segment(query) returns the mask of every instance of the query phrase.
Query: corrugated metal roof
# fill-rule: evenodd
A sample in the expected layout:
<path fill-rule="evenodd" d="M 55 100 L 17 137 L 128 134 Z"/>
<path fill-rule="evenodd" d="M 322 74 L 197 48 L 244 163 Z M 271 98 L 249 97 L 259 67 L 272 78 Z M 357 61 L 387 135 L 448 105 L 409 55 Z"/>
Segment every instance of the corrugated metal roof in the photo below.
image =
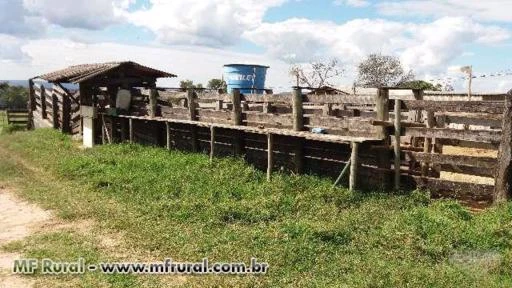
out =
<path fill-rule="evenodd" d="M 157 78 L 170 77 L 178 77 L 174 74 L 144 66 L 134 62 L 128 61 L 122 62 L 113 62 L 89 64 L 76 65 L 60 70 L 38 76 L 35 78 L 40 78 L 50 82 L 56 82 L 79 83 L 93 78 L 99 75 L 104 74 L 124 66 L 128 71 L 137 76 L 141 76 Z"/>

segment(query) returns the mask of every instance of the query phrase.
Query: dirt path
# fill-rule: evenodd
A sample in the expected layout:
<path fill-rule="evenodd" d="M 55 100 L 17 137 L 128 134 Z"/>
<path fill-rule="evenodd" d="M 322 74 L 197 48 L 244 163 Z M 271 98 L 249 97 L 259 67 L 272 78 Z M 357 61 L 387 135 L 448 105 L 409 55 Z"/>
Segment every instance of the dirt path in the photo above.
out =
<path fill-rule="evenodd" d="M 18 198 L 9 190 L 0 186 L 0 246 L 15 240 L 20 240 L 30 235 L 34 229 L 50 221 L 52 215 L 48 212 L 35 205 L 23 201 Z M 33 287 L 33 282 L 26 278 L 11 274 L 12 267 L 14 259 L 19 259 L 21 255 L 14 253 L 7 253 L 0 251 L 0 288 L 15 287 Z"/>

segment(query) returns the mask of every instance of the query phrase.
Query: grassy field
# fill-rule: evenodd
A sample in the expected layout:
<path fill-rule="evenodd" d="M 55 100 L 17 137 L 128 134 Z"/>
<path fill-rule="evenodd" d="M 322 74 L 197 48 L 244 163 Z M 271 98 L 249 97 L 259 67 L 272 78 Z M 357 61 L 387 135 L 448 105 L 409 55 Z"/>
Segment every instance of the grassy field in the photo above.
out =
<path fill-rule="evenodd" d="M 252 256 L 269 263 L 270 273 L 260 276 L 147 276 L 86 274 L 82 276 L 47 277 L 42 275 L 33 276 L 41 286 L 124 287 L 151 287 L 180 285 L 188 287 L 512 287 L 512 204 L 505 204 L 474 215 L 454 201 L 431 201 L 426 193 L 418 191 L 403 196 L 375 193 L 352 193 L 342 188 L 331 189 L 331 181 L 317 177 L 277 175 L 268 184 L 263 173 L 236 159 L 217 159 L 210 164 L 207 156 L 127 144 L 109 145 L 83 151 L 67 136 L 51 130 L 39 130 L 0 136 L 0 182 L 7 186 L 16 188 L 20 196 L 55 212 L 62 221 L 73 224 L 66 229 L 55 231 L 41 231 L 27 239 L 7 244 L 2 249 L 38 258 L 51 257 L 70 261 L 81 255 L 91 262 L 112 260 L 125 261 L 131 260 L 158 261 L 168 257 L 181 261 L 197 261 L 207 256 L 211 261 L 248 261 Z"/>

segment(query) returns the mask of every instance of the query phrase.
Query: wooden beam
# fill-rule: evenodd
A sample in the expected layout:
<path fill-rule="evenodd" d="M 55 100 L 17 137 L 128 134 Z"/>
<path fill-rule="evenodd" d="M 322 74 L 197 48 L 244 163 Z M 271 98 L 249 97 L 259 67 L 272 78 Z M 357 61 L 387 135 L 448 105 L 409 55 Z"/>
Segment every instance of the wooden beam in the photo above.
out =
<path fill-rule="evenodd" d="M 153 89 L 150 89 L 149 98 L 149 107 L 148 111 L 149 113 L 149 117 L 151 117 L 153 118 L 157 116 L 157 103 L 158 93 L 156 89 L 155 88 L 151 88 Z"/>
<path fill-rule="evenodd" d="M 56 94 L 54 93 L 52 93 L 52 122 L 54 130 L 59 128 L 59 111 L 58 98 Z"/>
<path fill-rule="evenodd" d="M 71 105 L 71 101 L 70 96 L 66 94 L 62 96 L 62 124 L 60 128 L 63 133 L 71 133 Z"/>
<path fill-rule="evenodd" d="M 376 111 L 377 113 L 376 120 L 384 121 L 388 121 L 389 119 L 389 108 L 388 104 L 389 100 L 389 91 L 386 89 L 379 89 L 376 98 Z M 387 139 L 388 135 L 385 128 L 383 127 L 379 127 L 377 131 L 377 137 L 383 139 Z"/>
<path fill-rule="evenodd" d="M 400 151 L 401 123 L 399 116 L 401 112 L 401 100 L 395 98 L 394 113 L 395 111 L 394 126 L 394 172 L 395 170 L 394 177 L 394 187 L 396 191 L 400 190 L 400 168 L 401 164 L 400 155 Z"/>
<path fill-rule="evenodd" d="M 337 178 L 332 187 L 333 188 L 335 188 L 346 174 L 349 170 L 350 165 L 351 161 L 351 159 L 349 159 Z"/>
<path fill-rule="evenodd" d="M 502 129 L 502 135 L 498 152 L 499 163 L 498 164 L 497 175 L 495 179 L 495 187 L 493 200 L 497 203 L 500 203 L 512 198 L 512 89 L 505 99 L 505 111 L 503 116 Z"/>
<path fill-rule="evenodd" d="M 355 142 L 351 143 L 352 148 L 350 162 L 350 171 L 349 186 L 349 191 L 353 191 L 358 188 L 357 187 L 357 176 L 359 163 L 358 154 L 358 149 L 359 143 Z"/>
<path fill-rule="evenodd" d="M 492 201 L 494 186 L 492 185 L 458 182 L 434 178 L 406 175 L 402 175 L 404 181 L 412 182 L 416 188 L 426 189 L 431 191 L 433 197 L 446 197 L 464 200 L 469 199 L 476 201 Z"/>
<path fill-rule="evenodd" d="M 421 128 L 411 127 L 409 128 L 405 128 L 405 136 L 424 137 L 436 138 L 445 139 L 452 139 L 469 141 L 478 142 L 495 143 L 499 143 L 501 136 L 501 131 L 477 130 L 459 130 L 443 128 Z"/>
<path fill-rule="evenodd" d="M 43 85 L 41 85 L 41 98 L 40 96 L 41 102 L 41 115 L 43 119 L 47 119 L 46 102 L 46 94 L 45 89 Z"/>
<path fill-rule="evenodd" d="M 270 181 L 271 179 L 272 170 L 273 166 L 273 146 L 274 138 L 273 134 L 269 133 L 267 135 L 267 181 Z"/>
<path fill-rule="evenodd" d="M 194 121 L 198 120 L 197 119 L 196 108 L 197 104 L 195 100 L 196 96 L 196 94 L 193 89 L 188 89 L 187 92 L 187 104 L 189 112 L 189 120 Z M 197 130 L 195 125 L 191 125 L 190 128 L 192 145 L 192 149 L 194 152 L 198 151 L 198 147 L 199 147 L 197 139 Z"/>

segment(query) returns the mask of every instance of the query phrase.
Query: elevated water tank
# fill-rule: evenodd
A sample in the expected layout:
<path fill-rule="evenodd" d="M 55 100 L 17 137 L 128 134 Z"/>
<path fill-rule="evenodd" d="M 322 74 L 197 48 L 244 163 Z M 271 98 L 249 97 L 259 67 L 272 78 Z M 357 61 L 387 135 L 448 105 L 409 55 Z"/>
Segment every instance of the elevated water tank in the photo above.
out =
<path fill-rule="evenodd" d="M 228 64 L 224 66 L 224 79 L 227 85 L 227 92 L 231 94 L 232 89 L 236 88 L 240 89 L 241 93 L 248 94 L 263 94 L 265 86 L 266 72 L 269 67 L 261 65 L 241 64 Z"/>

